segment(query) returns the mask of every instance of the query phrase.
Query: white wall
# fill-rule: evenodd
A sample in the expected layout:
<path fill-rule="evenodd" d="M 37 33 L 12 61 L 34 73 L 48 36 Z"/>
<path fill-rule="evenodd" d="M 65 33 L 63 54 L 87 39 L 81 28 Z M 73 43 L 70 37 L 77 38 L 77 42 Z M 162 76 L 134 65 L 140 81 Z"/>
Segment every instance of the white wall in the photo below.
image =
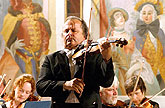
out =
<path fill-rule="evenodd" d="M 51 53 L 63 48 L 63 43 L 61 39 L 61 33 L 62 27 L 64 23 L 64 18 L 65 10 L 64 12 L 65 6 L 65 0 L 43 0 L 43 12 L 46 19 L 48 19 L 48 20 L 50 24 L 52 33 L 49 43 L 49 51 L 50 49 L 49 53 Z"/>
<path fill-rule="evenodd" d="M 43 0 L 43 12 L 44 16 L 48 21 L 48 0 Z"/>
<path fill-rule="evenodd" d="M 83 18 L 85 21 L 88 27 L 89 27 L 89 20 L 90 16 L 91 4 L 91 0 L 83 0 Z M 91 30 L 91 29 L 90 28 L 90 30 Z"/>
<path fill-rule="evenodd" d="M 56 50 L 62 49 L 63 47 L 63 42 L 61 37 L 62 27 L 64 25 L 65 15 L 65 0 L 56 0 L 56 35 L 55 33 L 56 37 Z"/>

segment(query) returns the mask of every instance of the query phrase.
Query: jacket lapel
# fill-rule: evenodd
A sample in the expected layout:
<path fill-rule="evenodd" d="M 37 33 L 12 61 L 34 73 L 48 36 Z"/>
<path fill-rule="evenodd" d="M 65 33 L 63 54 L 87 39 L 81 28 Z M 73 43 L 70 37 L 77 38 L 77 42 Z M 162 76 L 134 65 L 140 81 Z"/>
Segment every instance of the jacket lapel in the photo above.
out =
<path fill-rule="evenodd" d="M 59 52 L 61 53 L 64 64 L 66 64 L 66 66 L 61 68 L 63 68 L 62 74 L 63 73 L 65 80 L 70 80 L 71 78 L 70 70 L 69 65 L 69 60 L 67 56 L 66 57 L 66 52 L 62 50 Z"/>

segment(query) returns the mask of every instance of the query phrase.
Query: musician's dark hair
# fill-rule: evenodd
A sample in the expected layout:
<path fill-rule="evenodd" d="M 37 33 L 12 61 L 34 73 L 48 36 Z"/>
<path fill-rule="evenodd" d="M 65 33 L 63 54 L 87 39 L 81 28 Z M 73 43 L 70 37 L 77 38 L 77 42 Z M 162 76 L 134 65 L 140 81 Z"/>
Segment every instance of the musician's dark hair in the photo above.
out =
<path fill-rule="evenodd" d="M 132 92 L 133 92 L 135 84 L 137 80 L 137 77 L 139 76 L 135 75 L 137 76 L 133 76 L 127 80 L 126 80 L 125 84 L 125 88 L 127 95 Z M 144 82 L 142 78 L 140 76 L 139 79 L 136 89 L 136 90 L 140 89 L 143 94 L 143 92 L 146 93 L 146 87 Z"/>
<path fill-rule="evenodd" d="M 80 21 L 82 25 L 81 26 L 86 40 L 87 38 L 88 32 L 88 28 L 85 21 L 82 19 L 76 16 L 70 16 L 66 18 L 65 22 L 69 20 L 71 20 L 76 19 Z"/>

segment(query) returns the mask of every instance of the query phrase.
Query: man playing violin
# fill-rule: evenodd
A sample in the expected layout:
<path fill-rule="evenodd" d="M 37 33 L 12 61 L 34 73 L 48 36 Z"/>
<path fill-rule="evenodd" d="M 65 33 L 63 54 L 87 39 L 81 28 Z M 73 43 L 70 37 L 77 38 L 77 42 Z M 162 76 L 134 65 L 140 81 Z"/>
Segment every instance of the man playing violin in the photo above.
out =
<path fill-rule="evenodd" d="M 58 104 L 62 103 L 61 106 L 65 103 L 80 103 L 81 107 L 84 108 L 102 108 L 101 99 L 100 100 L 99 90 L 99 86 L 107 87 L 111 86 L 112 83 L 114 78 L 114 73 L 112 60 L 111 55 L 111 49 L 110 45 L 105 38 L 103 41 L 103 39 L 99 41 L 99 49 L 101 53 L 93 54 L 86 54 L 86 57 L 82 57 L 82 59 L 80 60 L 76 60 L 72 58 L 73 53 L 74 54 L 82 48 L 84 48 L 83 41 L 87 40 L 88 30 L 85 21 L 75 16 L 71 16 L 67 18 L 63 28 L 62 35 L 62 36 L 64 40 L 64 49 L 56 52 L 47 56 L 46 57 L 44 62 L 41 68 L 41 71 L 36 86 L 38 94 L 42 96 L 48 96 L 52 97 L 52 101 L 57 104 L 53 104 L 53 107 Z M 86 61 L 82 60 L 86 58 Z M 59 107 L 64 108 L 64 106 Z"/>
<path fill-rule="evenodd" d="M 117 100 L 118 94 L 119 81 L 118 80 L 116 76 L 115 75 L 114 80 L 111 86 L 106 88 L 100 87 L 100 96 L 103 104 L 103 108 L 122 108 L 127 105 L 123 102 L 119 100 Z"/>
<path fill-rule="evenodd" d="M 144 82 L 142 78 L 140 76 L 139 79 L 135 92 L 133 94 L 134 87 L 138 77 L 137 75 L 135 76 L 130 77 L 127 81 L 126 79 L 125 86 L 126 92 L 129 98 L 132 99 L 132 105 L 136 107 L 149 108 L 159 108 L 159 104 L 158 103 L 151 100 L 149 100 L 145 97 L 146 87 Z M 126 100 L 125 103 L 127 103 L 129 106 L 130 100 Z M 145 101 L 145 105 L 144 103 Z"/>

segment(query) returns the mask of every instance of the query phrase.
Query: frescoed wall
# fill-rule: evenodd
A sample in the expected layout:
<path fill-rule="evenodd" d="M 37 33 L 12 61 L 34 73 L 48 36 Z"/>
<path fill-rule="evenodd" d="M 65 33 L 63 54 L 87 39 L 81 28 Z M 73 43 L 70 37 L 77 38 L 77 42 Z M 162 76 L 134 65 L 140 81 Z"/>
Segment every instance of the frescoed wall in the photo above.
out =
<path fill-rule="evenodd" d="M 34 3 L 39 3 L 42 8 L 42 15 L 41 17 L 47 25 L 42 25 L 41 31 L 45 31 L 46 35 L 42 39 L 44 44 L 38 49 L 34 48 L 31 51 L 36 53 L 29 53 L 29 49 L 20 50 L 13 53 L 11 46 L 15 45 L 19 49 L 22 45 L 23 40 L 15 35 L 15 38 L 10 38 L 9 32 L 13 32 L 6 29 L 10 30 L 15 28 L 16 21 L 14 18 L 9 21 L 13 22 L 15 21 L 12 28 L 12 23 L 9 23 L 11 28 L 1 29 L 8 26 L 3 24 L 3 23 L 7 24 L 4 18 L 8 12 L 8 8 L 10 5 L 9 0 L 0 0 L 0 15 L 2 16 L 0 19 L 1 41 L 3 40 L 6 44 L 1 44 L 0 48 L 5 48 L 6 46 L 7 51 L 11 56 L 15 63 L 16 67 L 16 71 L 14 77 L 22 73 L 30 73 L 34 75 L 36 79 L 39 72 L 39 66 L 42 62 L 44 56 L 48 54 L 63 48 L 63 42 L 61 38 L 61 33 L 62 25 L 66 17 L 70 14 L 73 15 L 69 12 L 78 12 L 73 14 L 79 16 L 85 20 L 88 26 L 90 13 L 90 8 L 92 7 L 91 27 L 90 29 L 91 35 L 90 39 L 96 40 L 103 36 L 107 36 L 109 30 L 111 27 L 111 31 L 109 34 L 109 38 L 117 39 L 123 37 L 127 39 L 129 43 L 126 47 L 122 48 L 113 46 L 113 57 L 115 69 L 115 72 L 118 77 L 120 84 L 119 95 L 125 95 L 124 84 L 125 80 L 133 75 L 138 75 L 141 71 L 141 75 L 145 82 L 147 87 L 147 95 L 152 95 L 158 92 L 165 87 L 165 49 L 164 51 L 165 43 L 165 34 L 164 36 L 165 28 L 165 15 L 163 10 L 165 10 L 165 0 L 90 0 L 79 0 L 75 1 L 80 5 L 70 8 L 72 9 L 66 9 L 70 6 L 67 4 L 74 5 L 74 0 L 33 0 Z M 151 22 L 158 24 L 160 21 L 160 27 L 159 25 L 155 28 L 159 29 L 156 33 L 152 33 L 152 29 L 150 32 L 145 32 L 149 34 L 141 37 L 139 34 L 139 28 L 141 31 L 141 28 L 138 24 L 143 23 L 145 26 L 145 13 L 139 12 L 138 9 L 142 8 L 141 6 L 149 1 L 153 7 L 151 10 L 156 7 L 155 11 L 160 13 L 156 16 L 150 16 L 155 18 Z M 116 20 L 112 21 L 111 19 L 116 11 L 120 11 L 123 15 L 124 22 L 121 27 L 113 26 L 112 22 L 116 23 Z M 28 54 L 36 55 L 32 57 L 34 58 L 29 58 Z M 139 23 L 140 16 L 144 21 Z M 30 62 L 26 61 L 23 59 L 26 55 L 26 60 L 32 61 Z M 144 9 L 140 9 L 148 13 L 148 11 Z M 154 22 L 157 18 L 159 22 Z M 147 31 L 149 30 L 143 29 L 142 31 Z M 42 50 L 41 53 L 39 49 L 43 49 Z M 104 15 L 101 18 L 100 15 Z M 105 29 L 100 29 L 100 27 L 103 28 Z M 38 40 L 34 43 L 39 42 Z M 73 10 L 79 8 L 75 11 Z M 37 53 L 39 55 L 36 57 Z M 162 93 L 165 95 L 165 92 Z"/>
<path fill-rule="evenodd" d="M 113 60 L 116 74 L 119 78 L 120 86 L 119 94 L 125 95 L 124 83 L 127 79 L 133 75 L 137 75 L 140 73 L 147 86 L 147 95 L 151 95 L 156 93 L 165 87 L 164 80 L 165 75 L 164 66 L 164 40 L 165 38 L 163 25 L 164 19 L 163 7 L 164 1 L 158 0 L 121 0 L 123 1 L 115 0 L 92 0 L 92 8 L 93 8 L 91 28 L 91 37 L 96 40 L 101 37 L 101 34 L 103 31 L 106 37 L 110 28 L 111 30 L 109 37 L 115 39 L 123 37 L 129 40 L 127 47 L 121 48 L 114 47 L 113 50 L 114 51 Z M 143 36 L 136 35 L 139 34 L 140 30 L 151 35 Z M 151 26 L 148 25 L 153 25 L 156 24 L 158 25 L 154 28 Z M 101 29 L 103 25 L 107 29 Z M 148 22 L 149 18 L 151 21 L 147 24 L 146 19 Z M 156 32 L 154 35 L 149 32 Z M 152 28 L 155 30 L 150 30 L 147 28 Z M 147 3 L 150 4 L 143 8 Z M 151 14 L 155 12 L 155 13 L 152 17 Z M 157 44 L 153 42 L 158 41 Z M 146 10 L 152 7 L 150 10 Z M 121 12 L 116 15 L 117 12 Z M 139 18 L 140 20 L 141 23 L 139 23 Z M 106 25 L 108 21 L 108 26 Z M 115 14 L 117 18 L 115 18 Z M 160 31 L 162 31 L 161 33 L 160 35 Z M 119 15 L 122 14 L 122 18 L 121 15 Z"/>

